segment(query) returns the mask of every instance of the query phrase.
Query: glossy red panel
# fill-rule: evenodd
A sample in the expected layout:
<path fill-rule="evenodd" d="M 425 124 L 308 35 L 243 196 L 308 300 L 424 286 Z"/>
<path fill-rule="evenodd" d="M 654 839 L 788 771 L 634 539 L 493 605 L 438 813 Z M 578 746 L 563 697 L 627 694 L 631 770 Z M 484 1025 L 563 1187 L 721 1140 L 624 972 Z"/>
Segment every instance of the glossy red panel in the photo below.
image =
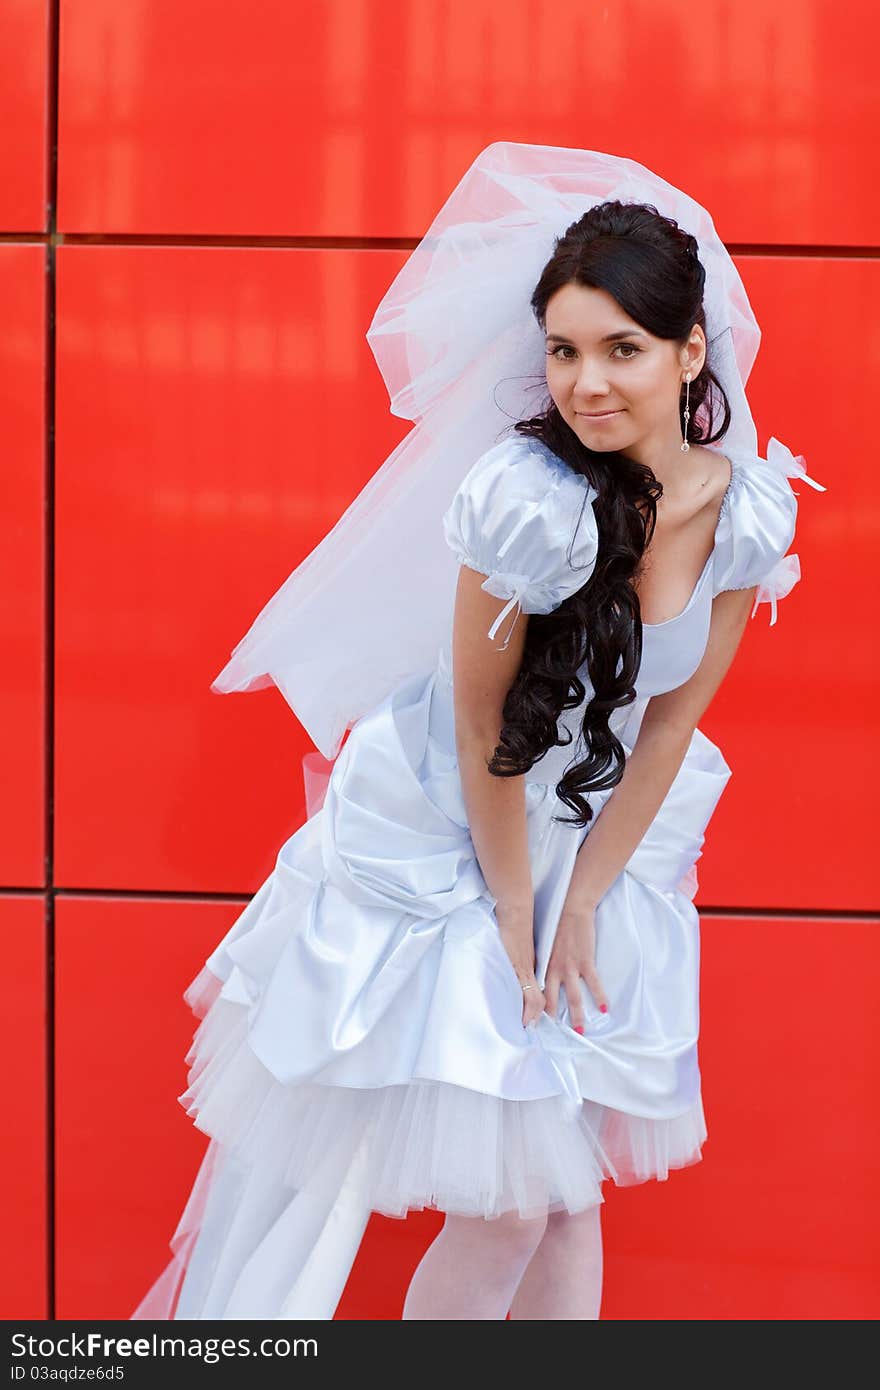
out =
<path fill-rule="evenodd" d="M 3 505 L 0 511 L 0 648 L 3 654 L 0 687 L 0 762 L 3 790 L 0 800 L 0 884 L 16 887 L 41 887 L 45 882 L 45 593 L 45 318 L 46 252 L 40 244 L 0 244 L 0 407 L 3 419 Z"/>
<path fill-rule="evenodd" d="M 61 886 L 253 892 L 272 867 L 279 844 L 305 819 L 302 757 L 312 745 L 277 690 L 220 697 L 208 687 L 268 597 L 338 517 L 407 429 L 387 412 L 387 394 L 364 337 L 376 303 L 401 262 L 400 252 L 64 246 L 59 251 L 56 410 L 56 882 Z"/>
<path fill-rule="evenodd" d="M 56 1044 L 57 1318 L 127 1318 L 149 1283 L 171 1257 L 168 1244 L 207 1142 L 176 1100 L 186 1083 L 185 1058 L 197 1023 L 180 996 L 207 956 L 241 909 L 236 903 L 59 897 L 56 902 Z"/>
<path fill-rule="evenodd" d="M 778 0 L 770 6 L 703 0 L 696 25 L 692 8 L 678 0 L 638 0 L 600 7 L 575 0 L 499 6 L 496 1 L 386 0 L 369 2 L 252 0 L 156 0 L 133 7 L 110 0 L 61 0 L 59 227 L 69 233 L 419 236 L 477 152 L 495 139 L 582 146 L 628 155 L 687 188 L 710 207 L 722 236 L 735 242 L 834 245 L 867 244 L 877 237 L 878 182 L 871 178 L 878 125 L 876 66 L 877 10 L 868 0 L 833 6 L 825 0 Z"/>
<path fill-rule="evenodd" d="M 3 1230 L 4 1259 L 0 1263 L 0 1306 L 4 1320 L 48 1318 L 48 1215 L 49 1187 L 47 1119 L 47 981 L 45 935 L 46 902 L 42 896 L 0 895 L 0 930 L 4 946 L 4 967 L 0 975 L 0 1037 L 4 1057 L 15 1062 L 5 1066 L 2 1134 Z"/>
<path fill-rule="evenodd" d="M 879 377 L 880 339 L 872 327 L 880 313 L 880 269 L 875 259 L 742 258 L 738 263 L 764 337 L 748 391 L 763 453 L 771 433 L 806 460 L 807 473 L 827 488 L 825 494 L 794 480 L 799 506 L 797 537 L 791 550 L 800 556 L 802 578 L 778 606 L 777 624 L 770 626 L 770 605 L 762 605 L 749 625 L 734 665 L 700 727 L 722 748 L 733 773 L 710 828 L 699 872 L 701 905 L 875 911 L 878 896 L 874 874 L 874 796 L 880 777 L 877 711 L 880 706 L 880 646 L 864 638 L 866 596 L 876 592 L 876 558 L 880 545 L 880 518 L 870 502 L 874 424 L 872 396 L 860 384 Z"/>
<path fill-rule="evenodd" d="M 670 1172 L 668 1180 L 624 1188 L 605 1182 L 602 1218 L 605 1267 L 602 1320 L 865 1320 L 880 1315 L 880 1280 L 877 1261 L 880 1221 L 875 1195 L 880 1167 L 880 1134 L 874 1114 L 880 1050 L 874 1018 L 879 979 L 876 920 L 726 917 L 702 919 L 701 1072 L 708 1135 L 701 1163 Z M 398 1222 L 374 1215 L 338 1310 L 339 1318 L 399 1319 L 409 1278 L 443 1219 L 426 1211 Z"/>
<path fill-rule="evenodd" d="M 875 1017 L 880 978 L 877 919 L 709 916 L 702 919 L 700 1060 L 708 1137 L 699 1166 L 670 1175 L 668 1184 L 644 1193 L 645 1201 L 629 1207 L 625 1190 L 614 1194 L 613 1223 L 607 1227 L 611 1253 L 609 1277 L 616 1285 L 602 1316 L 635 1319 L 827 1320 L 876 1318 L 880 1312 L 880 1282 L 877 1259 L 880 1217 L 875 1196 L 880 1165 L 880 1130 L 875 1119 L 879 1048 Z M 655 1252 L 646 1256 L 646 1244 L 657 1236 Z"/>
<path fill-rule="evenodd" d="M 47 124 L 50 47 L 49 38 L 50 15 L 53 7 L 49 0 L 0 0 L 0 127 L 4 135 L 0 143 L 0 230 L 12 232 L 41 232 L 47 227 Z"/>
<path fill-rule="evenodd" d="M 670 1173 L 668 1182 L 604 1189 L 605 1319 L 856 1319 L 876 1317 L 880 1309 L 876 1264 L 878 1221 L 874 1197 L 880 1154 L 873 1100 L 880 1057 L 873 1019 L 878 980 L 875 920 L 728 917 L 702 919 L 701 1064 L 708 1135 L 701 1164 Z M 183 1059 L 195 1026 L 179 995 L 240 909 L 236 903 L 65 898 L 58 901 L 57 1133 L 59 1318 L 125 1317 L 169 1259 L 168 1245 L 206 1144 L 175 1099 L 186 1083 Z M 398 1319 L 408 1279 L 442 1218 L 427 1211 L 397 1222 L 374 1214 L 336 1316 L 342 1319 Z"/>
<path fill-rule="evenodd" d="M 169 1244 L 208 1142 L 175 1099 L 187 1085 L 185 1059 L 197 1022 L 180 996 L 243 907 L 238 902 L 58 896 L 56 908 L 56 1046 L 57 1318 L 126 1319 L 171 1258 Z M 346 1289 L 347 1317 L 383 1317 L 383 1291 L 393 1299 L 408 1257 L 395 1240 L 387 1241 L 385 1227 L 403 1226 L 412 1249 L 424 1227 L 373 1216 L 352 1276 L 352 1287 L 369 1271 L 370 1289 L 352 1299 Z"/>
<path fill-rule="evenodd" d="M 301 754 L 311 745 L 275 691 L 219 698 L 207 688 L 260 606 L 331 523 L 400 435 L 362 335 L 399 253 L 64 247 L 60 260 L 57 413 L 57 878 L 62 885 L 253 891 L 271 867 L 279 844 L 302 820 Z M 797 545 L 804 578 L 781 604 L 775 627 L 765 604 L 752 621 L 732 672 L 702 723 L 735 770 L 711 827 L 700 869 L 702 904 L 871 909 L 874 899 L 866 844 L 871 815 L 852 816 L 877 748 L 869 729 L 878 672 L 873 648 L 859 658 L 867 693 L 838 730 L 835 776 L 822 784 L 822 854 L 804 854 L 818 813 L 813 743 L 857 639 L 857 607 L 841 600 L 840 572 L 857 588 L 869 572 L 878 523 L 858 501 L 865 456 L 839 448 L 839 416 L 804 410 L 804 400 L 849 395 L 847 427 L 857 439 L 870 433 L 865 393 L 852 395 L 832 337 L 809 330 L 818 297 L 844 316 L 862 313 L 880 298 L 876 264 L 859 260 L 744 258 L 740 264 L 766 334 L 751 388 L 762 448 L 770 426 L 828 488 L 824 495 L 802 483 Z M 220 342 L 276 343 L 249 371 L 230 354 L 197 350 L 203 324 L 212 324 Z M 338 308 L 340 267 L 353 288 L 346 309 Z M 812 341 L 792 372 L 791 343 Z M 315 352 L 305 373 L 309 343 L 333 344 Z M 327 445 L 325 419 L 334 419 L 334 444 Z M 339 394 L 355 409 L 339 414 Z"/>

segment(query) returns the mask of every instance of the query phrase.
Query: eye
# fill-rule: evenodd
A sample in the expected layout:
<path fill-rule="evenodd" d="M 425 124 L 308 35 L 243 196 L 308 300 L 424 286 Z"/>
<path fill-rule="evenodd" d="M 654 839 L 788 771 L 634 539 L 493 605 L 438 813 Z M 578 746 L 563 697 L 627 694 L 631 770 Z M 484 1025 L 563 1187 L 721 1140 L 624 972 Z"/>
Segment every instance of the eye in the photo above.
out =
<path fill-rule="evenodd" d="M 631 360 L 633 356 L 642 351 L 639 347 L 631 343 L 624 342 L 615 345 L 613 351 L 620 349 L 627 349 L 627 355 L 620 360 Z M 570 361 L 569 357 L 558 358 L 560 353 L 575 352 L 575 350 L 566 344 L 560 344 L 555 348 L 550 350 L 549 356 L 555 357 L 559 360 Z"/>

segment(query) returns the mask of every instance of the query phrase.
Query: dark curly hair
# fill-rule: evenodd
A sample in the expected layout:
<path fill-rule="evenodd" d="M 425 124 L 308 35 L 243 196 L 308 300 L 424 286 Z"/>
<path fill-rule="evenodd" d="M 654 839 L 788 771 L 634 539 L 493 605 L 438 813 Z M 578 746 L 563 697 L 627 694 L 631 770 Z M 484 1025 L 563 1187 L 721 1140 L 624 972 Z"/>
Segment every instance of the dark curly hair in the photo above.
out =
<path fill-rule="evenodd" d="M 599 538 L 597 561 L 589 580 L 550 614 L 529 617 L 522 665 L 503 705 L 503 726 L 487 770 L 498 776 L 522 775 L 552 747 L 572 742 L 559 736 L 558 721 L 564 710 L 578 708 L 587 692 L 578 672 L 585 662 L 594 694 L 586 706 L 582 726 L 586 757 L 568 769 L 556 787 L 557 796 L 577 814 L 553 819 L 586 827 L 594 814 L 585 793 L 616 787 L 626 768 L 623 746 L 608 726 L 611 711 L 636 699 L 635 682 L 641 662 L 643 630 L 638 596 L 631 583 L 656 525 L 656 502 L 664 490 L 651 469 L 616 451 L 596 452 L 582 443 L 551 401 L 540 415 L 516 422 L 514 431 L 538 439 L 598 491 L 593 503 Z M 543 331 L 548 300 L 569 283 L 606 290 L 633 320 L 654 336 L 685 345 L 695 323 L 705 331 L 703 296 L 705 277 L 696 239 L 652 206 L 611 200 L 595 205 L 558 237 L 529 302 Z M 689 442 L 710 444 L 723 437 L 732 414 L 722 385 L 709 366 L 709 344 L 705 363 L 690 385 Z M 715 429 L 716 393 L 722 409 L 722 423 Z M 684 426 L 684 386 L 678 408 Z"/>

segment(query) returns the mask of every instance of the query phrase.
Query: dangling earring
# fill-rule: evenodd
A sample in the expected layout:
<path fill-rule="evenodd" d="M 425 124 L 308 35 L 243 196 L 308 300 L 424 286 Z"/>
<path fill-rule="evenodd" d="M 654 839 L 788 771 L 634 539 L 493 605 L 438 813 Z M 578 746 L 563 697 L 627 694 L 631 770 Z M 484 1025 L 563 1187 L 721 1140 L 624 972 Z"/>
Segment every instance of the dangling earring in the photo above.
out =
<path fill-rule="evenodd" d="M 684 413 L 684 439 L 680 447 L 683 453 L 689 451 L 690 446 L 687 438 L 688 424 L 690 416 L 689 405 L 689 385 L 691 378 L 691 372 L 688 371 L 685 378 L 686 386 L 686 397 Z"/>

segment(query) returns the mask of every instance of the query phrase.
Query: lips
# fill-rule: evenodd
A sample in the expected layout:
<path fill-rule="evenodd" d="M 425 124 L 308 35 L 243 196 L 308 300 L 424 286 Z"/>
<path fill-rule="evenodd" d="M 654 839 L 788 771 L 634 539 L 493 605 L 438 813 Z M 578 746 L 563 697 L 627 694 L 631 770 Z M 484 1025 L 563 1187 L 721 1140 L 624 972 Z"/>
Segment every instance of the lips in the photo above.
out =
<path fill-rule="evenodd" d="M 577 412 L 582 418 L 599 419 L 622 412 L 619 409 L 617 410 L 592 413 Z"/>

